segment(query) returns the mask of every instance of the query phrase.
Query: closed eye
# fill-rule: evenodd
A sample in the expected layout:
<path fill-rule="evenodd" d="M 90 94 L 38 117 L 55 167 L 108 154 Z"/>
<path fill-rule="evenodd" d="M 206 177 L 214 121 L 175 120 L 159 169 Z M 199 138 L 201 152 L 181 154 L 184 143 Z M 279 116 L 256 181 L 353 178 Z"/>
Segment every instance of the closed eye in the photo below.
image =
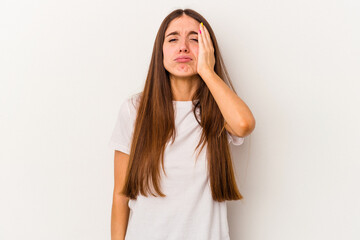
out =
<path fill-rule="evenodd" d="M 171 42 L 176 40 L 178 39 L 173 39 L 169 40 L 169 42 Z M 195 40 L 197 42 L 199 41 L 196 39 L 192 39 L 190 40 Z"/>

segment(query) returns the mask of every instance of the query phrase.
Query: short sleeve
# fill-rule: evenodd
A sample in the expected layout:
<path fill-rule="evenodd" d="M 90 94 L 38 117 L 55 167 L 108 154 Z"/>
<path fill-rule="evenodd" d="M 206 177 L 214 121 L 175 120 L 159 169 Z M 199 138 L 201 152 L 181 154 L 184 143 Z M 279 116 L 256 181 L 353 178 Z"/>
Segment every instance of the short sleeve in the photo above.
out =
<path fill-rule="evenodd" d="M 130 114 L 130 111 L 128 103 L 128 99 L 126 99 L 121 105 L 118 114 L 108 146 L 113 149 L 116 150 L 123 152 L 127 154 L 130 154 L 130 150 L 132 138 L 133 128 L 132 118 Z"/>
<path fill-rule="evenodd" d="M 227 136 L 229 144 L 231 142 L 233 143 L 231 144 L 238 146 L 242 144 L 243 144 L 244 140 L 244 138 L 242 137 L 235 136 L 231 134 L 227 131 L 225 132 L 227 132 Z"/>

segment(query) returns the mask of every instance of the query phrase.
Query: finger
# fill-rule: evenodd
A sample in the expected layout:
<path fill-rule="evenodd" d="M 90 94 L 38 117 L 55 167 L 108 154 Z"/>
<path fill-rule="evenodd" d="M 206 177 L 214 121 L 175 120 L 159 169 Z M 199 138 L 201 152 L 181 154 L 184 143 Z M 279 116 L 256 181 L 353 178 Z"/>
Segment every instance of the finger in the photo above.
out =
<path fill-rule="evenodd" d="M 203 41 L 203 45 L 205 49 L 208 49 L 208 44 L 209 46 L 208 40 L 206 36 L 206 32 L 204 24 L 202 27 L 200 23 L 201 36 L 202 34 Z"/>
<path fill-rule="evenodd" d="M 198 36 L 199 48 L 200 48 L 202 49 L 204 45 L 204 41 L 203 36 L 204 33 L 200 25 L 199 27 L 199 32 Z"/>
<path fill-rule="evenodd" d="M 206 39 L 207 45 L 209 50 L 210 48 L 212 51 L 213 47 L 213 46 L 210 35 L 206 27 L 205 26 L 204 24 L 203 29 L 204 27 L 204 32 L 205 32 L 204 36 Z"/>

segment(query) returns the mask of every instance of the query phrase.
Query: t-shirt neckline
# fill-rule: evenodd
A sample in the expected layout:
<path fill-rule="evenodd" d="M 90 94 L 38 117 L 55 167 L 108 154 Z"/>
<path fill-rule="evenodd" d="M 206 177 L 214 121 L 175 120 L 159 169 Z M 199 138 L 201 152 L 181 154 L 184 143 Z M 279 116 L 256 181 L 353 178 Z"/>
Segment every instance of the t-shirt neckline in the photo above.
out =
<path fill-rule="evenodd" d="M 178 101 L 172 100 L 173 104 L 178 108 L 183 108 L 192 107 L 193 103 L 193 101 L 192 100 L 186 101 Z M 196 98 L 195 103 L 199 100 L 197 99 Z"/>

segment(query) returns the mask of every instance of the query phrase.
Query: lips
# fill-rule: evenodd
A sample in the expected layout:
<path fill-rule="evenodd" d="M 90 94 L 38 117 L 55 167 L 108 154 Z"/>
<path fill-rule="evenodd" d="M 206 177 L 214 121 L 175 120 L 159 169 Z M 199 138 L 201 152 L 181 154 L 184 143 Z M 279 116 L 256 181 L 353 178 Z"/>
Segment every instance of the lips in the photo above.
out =
<path fill-rule="evenodd" d="M 175 61 L 180 62 L 187 62 L 193 60 L 189 57 L 185 56 L 180 56 L 176 58 Z"/>

